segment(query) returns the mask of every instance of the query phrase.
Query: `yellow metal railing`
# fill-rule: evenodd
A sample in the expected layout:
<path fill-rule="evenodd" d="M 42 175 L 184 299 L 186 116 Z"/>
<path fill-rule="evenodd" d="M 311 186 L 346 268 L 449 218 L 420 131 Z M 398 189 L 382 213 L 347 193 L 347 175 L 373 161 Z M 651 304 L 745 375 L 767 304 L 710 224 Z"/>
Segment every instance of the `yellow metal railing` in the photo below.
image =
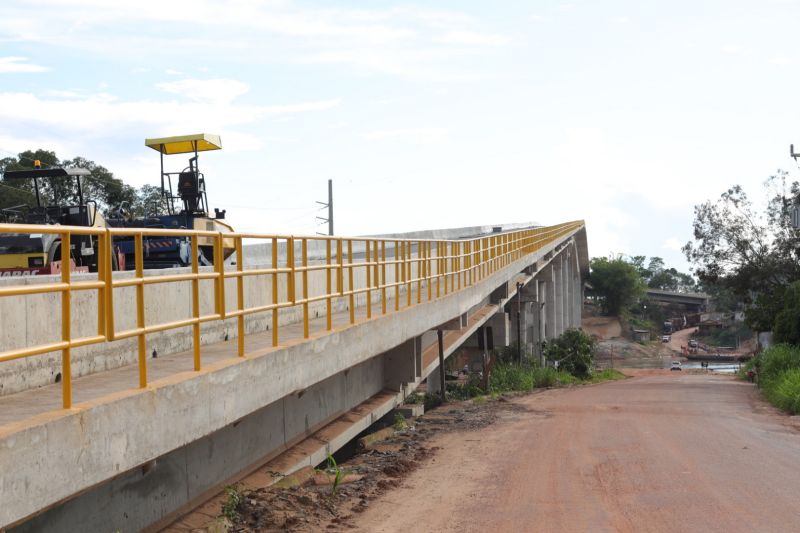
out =
<path fill-rule="evenodd" d="M 238 335 L 237 351 L 240 358 L 246 355 L 245 317 L 259 313 L 271 312 L 272 347 L 280 346 L 280 310 L 298 306 L 302 314 L 303 338 L 310 338 L 311 307 L 318 304 L 326 315 L 325 331 L 333 331 L 336 305 L 347 307 L 349 325 L 358 323 L 356 307 L 363 308 L 365 320 L 443 297 L 472 286 L 501 269 L 582 227 L 582 220 L 554 226 L 522 230 L 464 240 L 391 239 L 277 235 L 135 228 L 97 228 L 0 224 L 0 233 L 60 234 L 62 264 L 69 265 L 71 236 L 90 235 L 96 238 L 99 259 L 96 280 L 74 281 L 69 268 L 62 268 L 60 282 L 0 287 L 0 297 L 33 295 L 57 292 L 61 293 L 61 341 L 0 352 L 0 362 L 61 350 L 63 406 L 68 409 L 72 405 L 71 348 L 137 337 L 139 387 L 147 387 L 146 335 L 154 333 L 192 326 L 194 370 L 202 369 L 200 332 L 202 323 L 236 318 Z M 144 238 L 157 237 L 191 237 L 192 257 L 198 258 L 200 237 L 213 243 L 213 269 L 200 269 L 195 259 L 190 272 L 164 275 L 144 275 Z M 148 285 L 191 282 L 191 318 L 147 324 L 145 290 Z M 97 335 L 72 338 L 72 292 L 97 290 Z M 132 286 L 135 291 L 136 327 L 121 331 L 115 329 L 114 290 Z M 113 276 L 111 256 L 114 239 L 135 240 L 135 257 L 133 277 Z M 267 267 L 243 269 L 243 243 L 244 239 L 271 244 L 271 264 Z M 271 293 L 271 302 L 247 306 L 245 287 L 255 276 L 265 278 L 264 282 L 254 279 L 256 292 Z M 213 282 L 214 310 L 209 314 L 201 314 L 200 283 L 203 279 Z M 236 288 L 235 307 L 227 310 L 225 291 L 226 280 L 232 280 Z M 237 258 L 235 266 L 223 264 L 223 247 L 234 243 Z M 310 260 L 309 246 L 313 243 L 324 244 L 324 259 Z M 317 280 L 324 288 L 313 293 L 310 276 L 323 271 Z M 281 280 L 285 286 L 285 295 L 280 294 Z M 393 310 L 389 307 L 390 297 L 394 301 Z M 285 251 L 281 261 L 280 247 Z"/>

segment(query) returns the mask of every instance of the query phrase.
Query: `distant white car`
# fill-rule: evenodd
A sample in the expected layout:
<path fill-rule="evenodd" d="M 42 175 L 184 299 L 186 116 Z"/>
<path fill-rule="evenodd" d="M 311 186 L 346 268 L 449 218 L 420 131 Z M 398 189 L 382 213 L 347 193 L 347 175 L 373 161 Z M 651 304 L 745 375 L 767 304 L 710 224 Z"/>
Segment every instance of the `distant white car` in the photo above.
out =
<path fill-rule="evenodd" d="M 698 341 L 695 339 L 690 339 L 688 344 L 689 344 L 690 347 L 694 348 L 698 347 Z"/>
<path fill-rule="evenodd" d="M 671 340 L 671 336 L 669 335 L 663 335 L 661 338 L 662 343 L 666 343 L 670 341 Z"/>
<path fill-rule="evenodd" d="M 671 367 L 670 370 L 673 371 L 681 371 L 682 369 L 682 365 L 680 361 L 674 361 L 671 363 Z"/>

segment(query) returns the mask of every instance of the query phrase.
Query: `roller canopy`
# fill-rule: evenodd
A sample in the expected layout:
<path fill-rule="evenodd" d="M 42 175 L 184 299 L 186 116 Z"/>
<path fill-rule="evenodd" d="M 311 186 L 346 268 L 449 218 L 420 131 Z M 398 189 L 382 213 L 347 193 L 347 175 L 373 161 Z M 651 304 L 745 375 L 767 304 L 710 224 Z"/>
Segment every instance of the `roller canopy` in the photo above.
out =
<path fill-rule="evenodd" d="M 196 134 L 190 135 L 148 139 L 144 140 L 146 146 L 167 155 L 173 154 L 190 153 L 221 149 L 221 141 L 219 135 L 207 134 Z"/>
<path fill-rule="evenodd" d="M 49 169 L 34 169 L 7 171 L 3 174 L 4 179 L 26 179 L 39 178 L 75 176 L 87 176 L 91 174 L 89 170 L 81 168 L 53 168 Z"/>

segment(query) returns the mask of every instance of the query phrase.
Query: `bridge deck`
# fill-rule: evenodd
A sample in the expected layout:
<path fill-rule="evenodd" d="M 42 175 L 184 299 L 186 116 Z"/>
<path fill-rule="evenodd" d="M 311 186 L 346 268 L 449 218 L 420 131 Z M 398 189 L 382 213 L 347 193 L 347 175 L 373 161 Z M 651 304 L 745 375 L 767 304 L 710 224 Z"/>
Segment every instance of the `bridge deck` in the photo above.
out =
<path fill-rule="evenodd" d="M 0 397 L 0 432 L 18 430 L 25 421 L 50 412 L 62 411 L 62 391 L 60 383 L 50 385 Z M 134 364 L 73 379 L 73 392 L 74 402 L 72 411 L 81 409 L 81 404 L 120 394 L 129 394 L 138 390 L 138 364 Z M 163 380 L 179 380 L 191 376 L 193 372 L 193 352 L 188 350 L 147 360 L 149 385 L 157 385 Z M 272 331 L 266 331 L 250 334 L 245 337 L 248 352 L 266 353 L 306 341 L 303 337 L 303 323 L 281 325 L 280 346 L 272 347 Z M 205 345 L 200 349 L 204 369 L 227 360 L 238 360 L 236 339 L 232 338 L 227 341 Z M 329 333 L 326 329 L 326 315 L 309 320 L 310 338 L 318 338 Z M 335 332 L 350 326 L 349 310 L 332 313 L 332 325 Z M 434 345 L 425 350 L 423 357 L 423 369 L 434 363 L 438 355 L 438 348 Z M 366 320 L 366 306 L 355 308 L 356 326 Z M 487 312 L 484 308 L 475 317 L 471 317 L 470 324 L 479 319 L 483 319 Z M 373 304 L 372 317 L 381 316 L 380 304 Z M 449 344 L 449 337 L 457 338 L 458 332 L 445 332 L 444 343 Z M 395 299 L 387 297 L 387 309 L 394 309 Z M 510 284 L 513 288 L 516 281 L 523 281 L 527 276 L 521 275 Z M 401 295 L 401 306 L 406 304 L 407 296 Z M 412 302 L 416 302 L 416 291 L 412 295 Z"/>

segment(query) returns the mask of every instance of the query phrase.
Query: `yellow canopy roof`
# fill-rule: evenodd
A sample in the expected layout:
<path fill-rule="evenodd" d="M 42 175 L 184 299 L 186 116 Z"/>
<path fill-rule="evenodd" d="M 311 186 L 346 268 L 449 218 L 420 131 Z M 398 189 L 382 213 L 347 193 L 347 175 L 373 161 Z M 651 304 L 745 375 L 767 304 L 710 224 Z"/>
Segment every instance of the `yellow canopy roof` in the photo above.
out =
<path fill-rule="evenodd" d="M 221 141 L 219 135 L 207 134 L 188 135 L 148 139 L 145 140 L 145 145 L 155 150 L 168 155 L 172 154 L 189 153 L 221 149 Z"/>

